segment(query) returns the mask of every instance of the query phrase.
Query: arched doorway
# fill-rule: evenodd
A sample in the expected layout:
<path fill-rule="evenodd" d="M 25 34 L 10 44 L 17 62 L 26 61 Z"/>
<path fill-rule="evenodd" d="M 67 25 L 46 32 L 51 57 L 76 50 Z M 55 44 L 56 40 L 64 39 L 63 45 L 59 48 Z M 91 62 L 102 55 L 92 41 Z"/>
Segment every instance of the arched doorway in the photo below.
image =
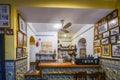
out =
<path fill-rule="evenodd" d="M 36 47 L 35 44 L 35 40 L 33 36 L 31 36 L 30 39 L 30 46 L 29 53 L 30 51 L 29 58 L 30 63 L 31 62 L 35 62 L 35 51 Z"/>
<path fill-rule="evenodd" d="M 79 56 L 81 57 L 85 57 L 86 55 L 86 39 L 85 38 L 81 38 L 78 42 L 78 46 Z"/>

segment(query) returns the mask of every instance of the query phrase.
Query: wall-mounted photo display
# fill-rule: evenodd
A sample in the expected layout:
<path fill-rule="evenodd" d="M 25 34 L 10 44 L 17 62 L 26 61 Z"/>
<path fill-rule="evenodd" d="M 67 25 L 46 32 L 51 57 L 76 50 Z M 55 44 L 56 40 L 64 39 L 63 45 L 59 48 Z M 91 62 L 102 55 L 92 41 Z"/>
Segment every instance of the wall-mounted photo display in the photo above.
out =
<path fill-rule="evenodd" d="M 110 36 L 110 32 L 108 31 L 107 31 L 103 33 L 103 38 L 109 37 Z"/>
<path fill-rule="evenodd" d="M 94 47 L 94 54 L 98 54 L 100 57 L 101 53 L 101 47 Z"/>
<path fill-rule="evenodd" d="M 110 45 L 108 43 L 107 45 L 103 45 L 102 48 L 102 55 L 105 56 L 110 56 Z"/>
<path fill-rule="evenodd" d="M 22 48 L 21 47 L 17 47 L 16 50 L 16 58 L 18 58 L 22 57 Z"/>
<path fill-rule="evenodd" d="M 23 40 L 24 42 L 23 35 L 20 31 L 18 31 L 17 38 L 18 42 L 17 40 L 18 47 L 22 47 L 23 45 Z"/>
<path fill-rule="evenodd" d="M 13 29 L 6 29 L 6 35 L 13 35 Z"/>
<path fill-rule="evenodd" d="M 18 19 L 19 23 L 18 21 L 19 25 L 19 29 L 22 33 L 27 34 L 27 25 L 25 21 L 19 13 L 18 17 L 19 21 Z"/>
<path fill-rule="evenodd" d="M 107 23 L 104 24 L 98 27 L 98 33 L 100 34 L 108 30 Z"/>
<path fill-rule="evenodd" d="M 4 34 L 5 32 L 5 30 L 4 29 L 0 29 L 0 34 Z"/>
<path fill-rule="evenodd" d="M 111 30 L 111 35 L 114 35 L 119 33 L 120 32 L 119 27 L 117 27 L 112 29 Z"/>
<path fill-rule="evenodd" d="M 108 22 L 108 28 L 110 29 L 115 27 L 118 26 L 118 17 L 114 19 L 113 19 Z"/>
<path fill-rule="evenodd" d="M 10 11 L 10 5 L 8 4 L 0 4 L 0 27 L 5 28 L 9 28 L 10 26 L 10 14 L 11 16 Z"/>
<path fill-rule="evenodd" d="M 111 44 L 116 43 L 116 35 L 110 37 L 110 42 Z"/>
<path fill-rule="evenodd" d="M 22 36 L 24 37 L 24 41 L 23 46 L 27 46 L 27 36 L 26 35 Z"/>
<path fill-rule="evenodd" d="M 94 46 L 100 46 L 100 40 L 95 40 L 94 42 Z"/>
<path fill-rule="evenodd" d="M 120 34 L 118 34 L 117 37 L 117 43 L 120 43 Z"/>
<path fill-rule="evenodd" d="M 120 57 L 120 44 L 113 44 L 112 47 L 112 56 L 115 57 Z"/>
<path fill-rule="evenodd" d="M 26 48 L 22 48 L 22 57 L 26 56 Z"/>
<path fill-rule="evenodd" d="M 109 42 L 109 38 L 105 38 L 101 40 L 101 42 L 104 46 L 104 44 L 108 44 Z"/>

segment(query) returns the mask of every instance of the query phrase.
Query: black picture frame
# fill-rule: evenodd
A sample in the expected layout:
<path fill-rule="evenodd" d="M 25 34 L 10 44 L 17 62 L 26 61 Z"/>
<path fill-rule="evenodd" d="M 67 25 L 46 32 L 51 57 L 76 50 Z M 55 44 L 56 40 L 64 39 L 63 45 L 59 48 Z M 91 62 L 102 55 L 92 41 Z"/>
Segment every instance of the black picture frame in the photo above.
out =
<path fill-rule="evenodd" d="M 112 57 L 120 57 L 120 44 L 112 44 Z"/>
<path fill-rule="evenodd" d="M 0 4 L 0 28 L 10 28 L 11 24 L 11 20 L 10 22 L 11 17 L 11 13 L 9 12 L 11 12 L 11 8 L 10 4 Z"/>

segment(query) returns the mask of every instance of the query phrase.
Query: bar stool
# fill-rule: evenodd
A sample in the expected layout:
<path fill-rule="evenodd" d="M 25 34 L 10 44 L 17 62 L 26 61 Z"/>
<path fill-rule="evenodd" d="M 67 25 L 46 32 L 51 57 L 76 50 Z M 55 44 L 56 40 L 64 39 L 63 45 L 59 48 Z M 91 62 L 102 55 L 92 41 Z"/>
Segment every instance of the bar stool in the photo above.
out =
<path fill-rule="evenodd" d="M 92 80 L 106 80 L 105 77 L 105 72 L 94 72 L 90 74 L 92 75 L 91 76 Z"/>
<path fill-rule="evenodd" d="M 75 74 L 75 80 L 87 80 L 87 72 L 78 72 L 76 73 Z"/>

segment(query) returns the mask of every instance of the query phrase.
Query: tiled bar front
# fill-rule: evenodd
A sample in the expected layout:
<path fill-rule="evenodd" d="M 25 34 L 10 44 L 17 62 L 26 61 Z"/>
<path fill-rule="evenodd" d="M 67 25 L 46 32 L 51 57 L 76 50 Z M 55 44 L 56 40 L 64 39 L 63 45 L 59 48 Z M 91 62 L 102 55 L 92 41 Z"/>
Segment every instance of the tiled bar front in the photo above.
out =
<path fill-rule="evenodd" d="M 100 66 L 98 65 L 77 65 L 69 63 L 51 63 L 47 64 L 41 64 L 40 67 L 41 75 L 43 79 L 48 80 L 76 80 L 74 79 L 75 75 L 75 71 L 76 72 L 84 71 L 91 72 L 99 71 Z"/>

